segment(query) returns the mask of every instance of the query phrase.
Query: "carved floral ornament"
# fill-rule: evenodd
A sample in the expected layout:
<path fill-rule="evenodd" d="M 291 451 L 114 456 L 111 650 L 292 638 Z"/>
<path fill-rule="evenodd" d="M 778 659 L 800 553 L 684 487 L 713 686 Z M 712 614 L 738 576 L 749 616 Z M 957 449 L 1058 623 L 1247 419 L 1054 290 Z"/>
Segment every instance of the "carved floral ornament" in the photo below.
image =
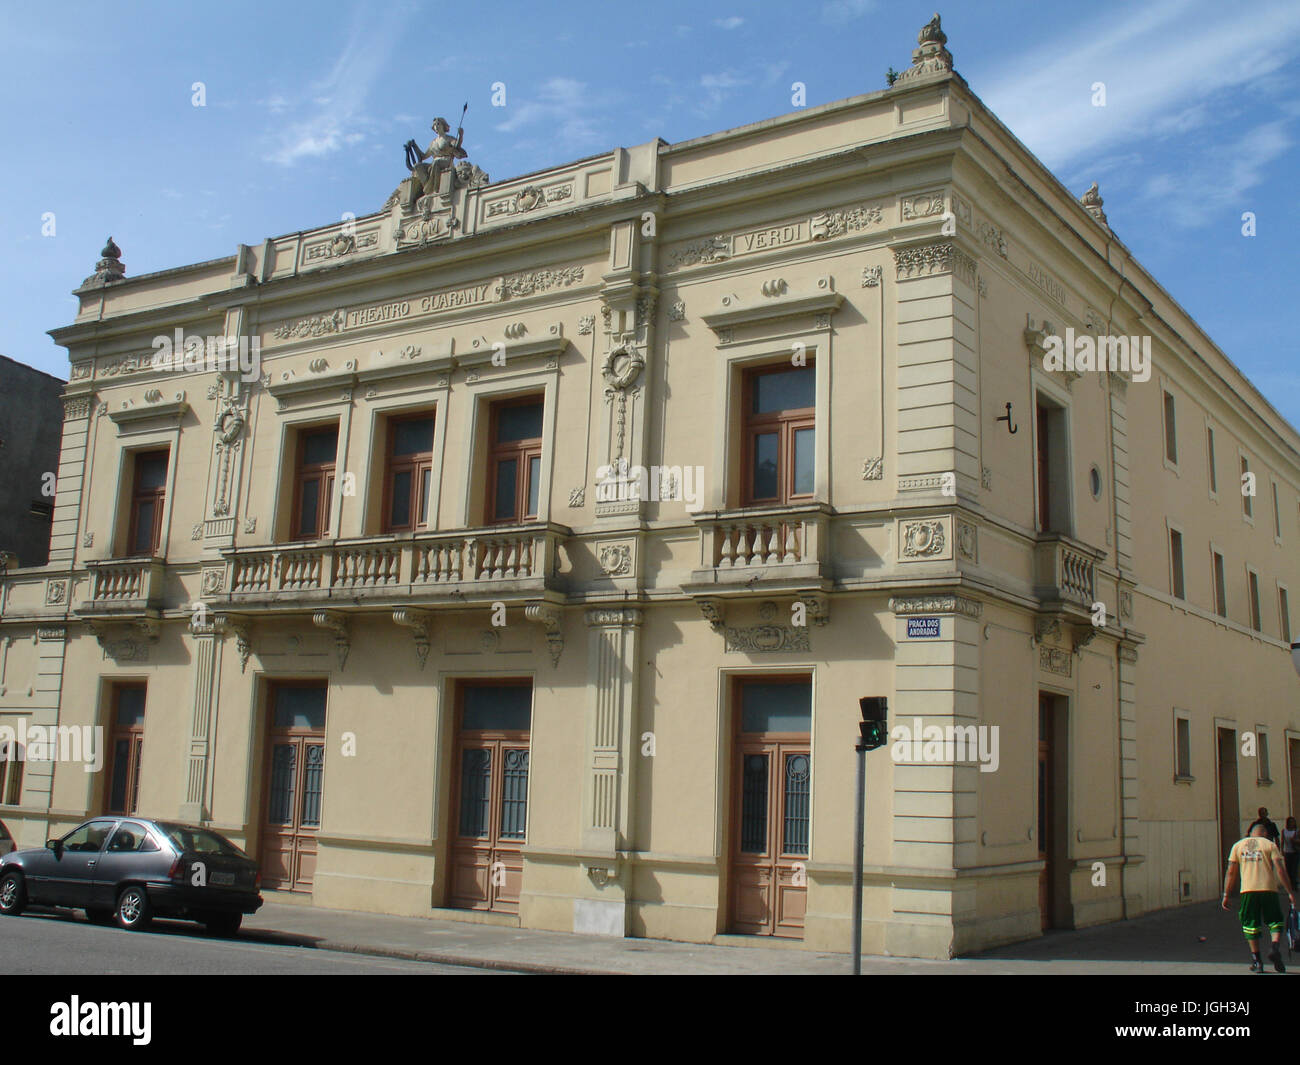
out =
<path fill-rule="evenodd" d="M 620 391 L 627 389 L 635 382 L 645 365 L 645 357 L 637 349 L 621 346 L 611 350 L 604 358 L 601 368 L 602 376 L 610 388 Z"/>
<path fill-rule="evenodd" d="M 906 523 L 903 528 L 902 554 L 908 558 L 937 556 L 944 552 L 946 539 L 944 522 L 940 520 L 927 520 Z"/>
<path fill-rule="evenodd" d="M 930 595 L 926 596 L 893 597 L 889 601 L 889 607 L 894 614 L 900 616 L 928 614 L 958 614 L 971 618 L 978 618 L 982 612 L 982 603 L 977 600 L 955 595 Z"/>
<path fill-rule="evenodd" d="M 897 279 L 901 280 L 947 273 L 955 273 L 968 279 L 974 285 L 976 262 L 949 241 L 931 244 L 891 248 L 896 260 Z"/>

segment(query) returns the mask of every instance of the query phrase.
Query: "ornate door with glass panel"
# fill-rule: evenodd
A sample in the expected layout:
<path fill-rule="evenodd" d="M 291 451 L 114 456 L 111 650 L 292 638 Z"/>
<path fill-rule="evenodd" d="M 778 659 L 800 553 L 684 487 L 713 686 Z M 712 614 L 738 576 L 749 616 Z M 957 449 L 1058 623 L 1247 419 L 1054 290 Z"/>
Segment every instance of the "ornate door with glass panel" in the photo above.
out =
<path fill-rule="evenodd" d="M 455 753 L 452 849 L 448 906 L 517 914 L 522 880 L 522 847 L 526 839 L 530 728 L 532 689 L 530 680 L 462 683 L 457 688 L 458 740 Z"/>
<path fill-rule="evenodd" d="M 263 883 L 270 890 L 311 892 L 317 855 L 316 835 L 321 821 L 325 740 L 326 684 L 284 683 L 271 686 L 268 703 L 269 729 L 267 751 L 266 795 L 261 860 Z"/>
<path fill-rule="evenodd" d="M 133 814 L 137 811 L 142 755 L 146 692 L 146 684 L 116 684 L 113 689 L 112 714 L 105 812 L 117 814 Z"/>
<path fill-rule="evenodd" d="M 736 740 L 734 744 L 730 927 L 733 932 L 802 939 L 806 906 L 806 864 L 809 856 L 811 780 L 810 734 L 811 716 L 811 682 L 807 676 L 743 679 L 735 683 Z"/>

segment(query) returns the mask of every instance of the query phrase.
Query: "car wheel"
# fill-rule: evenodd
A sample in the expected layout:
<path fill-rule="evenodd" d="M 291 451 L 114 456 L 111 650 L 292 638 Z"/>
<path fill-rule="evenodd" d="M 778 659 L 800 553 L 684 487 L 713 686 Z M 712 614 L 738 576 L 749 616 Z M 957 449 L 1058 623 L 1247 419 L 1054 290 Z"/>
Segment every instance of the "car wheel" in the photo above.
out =
<path fill-rule="evenodd" d="M 26 907 L 26 894 L 25 885 L 21 874 L 15 871 L 10 871 L 0 881 L 0 914 L 11 915 L 20 915 Z"/>
<path fill-rule="evenodd" d="M 114 918 L 114 911 L 101 909 L 87 909 L 86 915 L 89 922 L 99 925 L 106 925 L 111 924 Z"/>
<path fill-rule="evenodd" d="M 119 896 L 115 913 L 117 924 L 123 929 L 133 931 L 147 929 L 152 920 L 152 910 L 146 889 L 137 885 L 131 885 L 124 889 Z"/>
<path fill-rule="evenodd" d="M 208 933 L 223 937 L 233 937 L 237 935 L 242 923 L 242 914 L 234 913 L 220 913 L 206 916 L 203 921 Z"/>

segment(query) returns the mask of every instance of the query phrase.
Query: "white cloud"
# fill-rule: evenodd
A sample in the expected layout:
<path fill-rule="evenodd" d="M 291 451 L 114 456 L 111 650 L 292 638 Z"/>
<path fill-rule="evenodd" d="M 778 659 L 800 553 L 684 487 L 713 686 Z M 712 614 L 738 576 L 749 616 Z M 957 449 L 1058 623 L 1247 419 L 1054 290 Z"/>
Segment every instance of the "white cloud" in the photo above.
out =
<path fill-rule="evenodd" d="M 703 113 L 713 110 L 719 106 L 739 89 L 751 84 L 751 79 L 739 75 L 732 70 L 704 74 L 700 78 L 700 87 L 703 91 L 703 98 L 697 105 L 696 110 Z"/>
<path fill-rule="evenodd" d="M 1230 214 L 1235 218 L 1252 207 L 1247 194 L 1263 181 L 1265 168 L 1289 149 L 1293 142 L 1287 132 L 1287 120 L 1275 120 L 1254 127 L 1235 140 L 1205 150 L 1190 169 L 1184 165 L 1176 174 L 1156 174 L 1148 180 L 1142 192 L 1146 198 L 1163 201 L 1165 208 L 1177 224 L 1189 228 L 1205 224 L 1217 215 Z"/>
<path fill-rule="evenodd" d="M 1203 106 L 1205 99 L 1225 100 L 1233 90 L 1247 89 L 1288 62 L 1300 41 L 1300 6 L 1291 2 L 1270 4 L 1246 17 L 1240 8 L 1195 0 L 1161 0 L 1099 27 L 1095 20 L 1065 29 L 1058 40 L 1037 42 L 1034 49 L 1043 62 L 1006 64 L 1004 76 L 979 94 L 1020 139 L 1051 168 L 1161 134 L 1186 134 L 1222 117 L 1222 111 Z M 1106 107 L 1092 107 L 1093 84 L 1105 83 Z M 1261 27 L 1266 27 L 1267 43 L 1261 39 Z"/>
<path fill-rule="evenodd" d="M 271 135 L 272 144 L 265 156 L 266 161 L 288 167 L 306 158 L 327 156 L 346 146 L 361 142 L 373 124 L 364 111 L 365 102 L 375 82 L 384 71 L 390 54 L 403 27 L 404 12 L 397 8 L 388 8 L 378 17 L 362 11 L 355 12 L 345 46 L 326 75 L 307 89 L 302 100 L 294 103 L 281 96 L 272 97 L 268 104 L 274 114 L 293 111 L 301 115 Z"/>
<path fill-rule="evenodd" d="M 721 29 L 729 31 L 737 28 L 744 24 L 745 18 L 738 16 L 730 16 L 728 17 L 714 20 L 713 24 Z"/>
<path fill-rule="evenodd" d="M 572 78 L 556 76 L 543 83 L 533 98 L 511 103 L 502 122 L 493 127 L 499 133 L 535 133 L 567 152 L 580 153 L 595 145 L 603 145 L 603 134 L 599 127 L 597 112 L 600 105 L 609 101 L 607 95 L 591 89 L 585 83 Z"/>
<path fill-rule="evenodd" d="M 832 0 L 822 6 L 822 17 L 824 21 L 841 24 L 854 20 L 866 14 L 875 8 L 875 0 Z"/>

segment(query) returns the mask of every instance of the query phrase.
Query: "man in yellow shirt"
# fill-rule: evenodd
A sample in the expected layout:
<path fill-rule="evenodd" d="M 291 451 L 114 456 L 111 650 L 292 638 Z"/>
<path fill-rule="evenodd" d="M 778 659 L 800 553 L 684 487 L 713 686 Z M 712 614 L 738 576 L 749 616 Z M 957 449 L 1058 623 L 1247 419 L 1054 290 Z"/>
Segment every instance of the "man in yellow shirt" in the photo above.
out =
<path fill-rule="evenodd" d="M 1251 971 L 1263 972 L 1258 943 L 1264 925 L 1268 925 L 1272 946 L 1269 958 L 1276 972 L 1286 972 L 1278 947 L 1285 920 L 1277 896 L 1279 882 L 1286 891 L 1293 907 L 1295 903 L 1294 890 L 1286 871 L 1284 857 L 1269 837 L 1265 826 L 1257 823 L 1252 828 L 1249 835 L 1233 845 L 1229 856 L 1222 903 L 1224 910 L 1230 909 L 1229 896 L 1239 881 L 1241 888 L 1239 918 L 1253 957 Z"/>

